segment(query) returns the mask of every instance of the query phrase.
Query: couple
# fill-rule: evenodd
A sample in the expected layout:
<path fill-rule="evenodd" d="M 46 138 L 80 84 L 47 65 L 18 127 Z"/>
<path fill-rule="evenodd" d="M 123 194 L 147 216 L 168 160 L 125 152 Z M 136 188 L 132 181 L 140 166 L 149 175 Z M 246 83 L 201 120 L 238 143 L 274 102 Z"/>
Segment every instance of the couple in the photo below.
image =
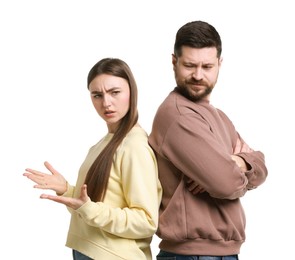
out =
<path fill-rule="evenodd" d="M 93 105 L 99 115 L 107 124 L 108 132 L 98 143 L 91 147 L 80 169 L 75 187 L 70 185 L 62 175 L 48 162 L 44 163 L 50 174 L 28 168 L 23 175 L 35 183 L 35 188 L 54 190 L 56 195 L 41 194 L 41 198 L 64 204 L 70 210 L 71 218 L 66 245 L 73 250 L 73 260 L 101 259 L 106 260 L 141 260 L 152 259 L 150 244 L 155 232 L 161 239 L 157 259 L 167 259 L 229 260 L 238 259 L 240 248 L 245 239 L 245 216 L 239 199 L 248 191 L 257 187 L 265 181 L 267 174 L 263 153 L 251 149 L 239 135 L 229 118 L 222 111 L 210 105 L 210 95 L 217 81 L 222 59 L 222 46 L 220 36 L 213 26 L 203 21 L 193 21 L 182 26 L 177 32 L 172 57 L 176 86 L 159 107 L 154 119 L 152 130 L 149 136 L 138 124 L 137 97 L 137 85 L 131 70 L 124 61 L 114 58 L 106 58 L 101 60 L 92 67 L 88 74 L 87 85 Z"/>

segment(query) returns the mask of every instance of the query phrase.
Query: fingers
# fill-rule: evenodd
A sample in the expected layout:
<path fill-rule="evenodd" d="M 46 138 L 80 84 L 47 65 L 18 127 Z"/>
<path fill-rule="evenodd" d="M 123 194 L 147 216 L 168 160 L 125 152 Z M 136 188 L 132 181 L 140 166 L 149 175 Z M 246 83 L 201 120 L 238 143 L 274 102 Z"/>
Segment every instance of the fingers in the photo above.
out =
<path fill-rule="evenodd" d="M 45 180 L 44 175 L 38 174 L 32 173 L 34 172 L 29 172 L 31 173 L 24 173 L 23 176 L 27 177 L 29 179 L 37 184 L 33 187 L 38 188 L 44 187 L 44 189 L 47 185 L 47 184 Z"/>
<path fill-rule="evenodd" d="M 85 196 L 86 195 L 87 197 L 87 185 L 85 184 L 84 183 L 81 187 L 81 196 Z"/>
<path fill-rule="evenodd" d="M 198 184 L 190 179 L 186 182 L 186 186 L 188 190 L 192 192 L 193 190 L 197 190 L 197 189 L 201 188 Z"/>
<path fill-rule="evenodd" d="M 48 183 L 43 183 L 41 184 L 37 184 L 32 187 L 36 188 L 45 190 L 50 189 L 47 184 Z"/>
<path fill-rule="evenodd" d="M 185 183 L 189 184 L 193 183 L 193 180 L 189 179 L 185 181 L 187 182 Z"/>
<path fill-rule="evenodd" d="M 30 174 L 33 174 L 37 176 L 43 176 L 41 175 L 45 174 L 39 171 L 28 168 L 25 169 L 26 172 L 22 175 L 27 176 Z"/>
<path fill-rule="evenodd" d="M 49 162 L 45 161 L 44 164 L 47 169 L 54 175 L 58 173 Z"/>
<path fill-rule="evenodd" d="M 83 184 L 81 188 L 80 199 L 84 202 L 86 202 L 90 199 L 87 193 L 87 185 L 85 184 L 84 185 Z"/>
<path fill-rule="evenodd" d="M 198 195 L 196 194 L 203 193 L 205 190 L 201 187 L 199 186 L 197 187 L 193 190 L 191 191 L 193 195 Z"/>
<path fill-rule="evenodd" d="M 47 194 L 41 194 L 40 197 L 41 199 L 45 199 L 53 201 L 58 203 L 63 204 L 66 206 L 73 207 L 72 202 L 73 201 L 75 200 L 71 198 L 67 198 L 60 196 L 53 195 Z"/>
<path fill-rule="evenodd" d="M 27 177 L 36 183 L 33 187 L 35 188 L 42 189 L 50 189 L 50 188 L 48 184 L 44 178 L 38 179 L 38 180 L 30 178 L 31 177 Z"/>
<path fill-rule="evenodd" d="M 242 172 L 246 172 L 248 170 L 247 165 L 243 158 L 239 156 L 233 155 L 231 155 L 232 160 L 234 160 L 236 164 L 240 169 Z"/>
<path fill-rule="evenodd" d="M 50 199 L 51 197 L 51 195 L 45 194 L 41 194 L 40 197 L 42 199 Z"/>
<path fill-rule="evenodd" d="M 199 193 L 204 190 L 203 189 L 203 188 L 198 185 L 193 185 L 195 186 L 190 186 L 189 185 L 188 190 L 194 194 L 194 195 Z"/>
<path fill-rule="evenodd" d="M 203 188 L 198 184 L 192 180 L 190 179 L 188 179 L 186 183 L 186 186 L 189 191 L 194 195 L 198 195 L 197 194 L 205 192 L 205 189 Z"/>
<path fill-rule="evenodd" d="M 42 199 L 46 199 L 60 203 L 75 210 L 79 208 L 90 199 L 87 194 L 87 189 L 86 185 L 83 185 L 81 188 L 81 193 L 79 198 L 75 198 L 69 197 L 59 196 L 47 194 L 41 194 L 40 197 Z"/>
<path fill-rule="evenodd" d="M 26 168 L 25 171 L 27 172 L 23 173 L 23 176 L 27 177 L 27 178 L 36 183 L 37 184 L 33 186 L 34 188 L 45 189 L 49 189 L 48 185 L 47 176 L 49 176 L 49 175 L 39 171 L 31 169 L 32 168 Z"/>

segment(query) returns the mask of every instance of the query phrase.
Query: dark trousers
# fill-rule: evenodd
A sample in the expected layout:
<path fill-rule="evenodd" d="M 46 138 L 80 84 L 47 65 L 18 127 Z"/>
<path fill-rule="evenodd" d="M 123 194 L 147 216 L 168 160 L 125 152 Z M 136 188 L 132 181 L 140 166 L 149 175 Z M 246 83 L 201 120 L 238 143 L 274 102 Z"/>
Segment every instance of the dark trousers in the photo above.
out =
<path fill-rule="evenodd" d="M 92 260 L 94 259 L 90 258 L 87 256 L 75 250 L 73 250 L 73 260 Z"/>
<path fill-rule="evenodd" d="M 219 256 L 213 256 L 195 255 L 181 255 L 173 253 L 168 252 L 161 250 L 157 256 L 157 260 L 238 260 L 238 255 Z"/>

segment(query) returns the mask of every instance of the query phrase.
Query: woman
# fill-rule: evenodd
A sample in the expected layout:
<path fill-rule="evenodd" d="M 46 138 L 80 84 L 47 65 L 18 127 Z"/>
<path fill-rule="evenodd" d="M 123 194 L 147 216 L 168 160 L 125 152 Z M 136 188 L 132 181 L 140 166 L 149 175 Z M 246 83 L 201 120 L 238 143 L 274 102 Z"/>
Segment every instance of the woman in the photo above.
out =
<path fill-rule="evenodd" d="M 41 198 L 51 200 L 66 205 L 71 213 L 71 220 L 66 245 L 73 249 L 73 260 L 96 259 L 111 260 L 126 259 L 131 260 L 152 259 L 150 245 L 153 235 L 157 229 L 158 221 L 158 211 L 162 192 L 158 177 L 157 165 L 155 156 L 147 141 L 147 134 L 138 123 L 137 98 L 137 85 L 129 67 L 122 59 L 106 58 L 95 64 L 89 73 L 87 83 L 93 105 L 99 115 L 107 123 L 108 133 L 98 143 L 91 147 L 87 156 L 80 168 L 76 186 L 69 185 L 63 176 L 47 162 L 43 164 L 52 174 L 48 174 L 28 168 L 23 175 L 36 183 L 35 188 L 54 190 L 57 195 L 42 194 Z"/>

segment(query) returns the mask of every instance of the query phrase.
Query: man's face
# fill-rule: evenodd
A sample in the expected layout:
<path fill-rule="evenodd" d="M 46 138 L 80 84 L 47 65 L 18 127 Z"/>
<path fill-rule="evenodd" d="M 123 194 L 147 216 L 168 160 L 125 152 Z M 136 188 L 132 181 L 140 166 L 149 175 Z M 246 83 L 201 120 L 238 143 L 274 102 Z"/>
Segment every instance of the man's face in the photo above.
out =
<path fill-rule="evenodd" d="M 182 48 L 182 53 L 181 57 L 176 58 L 173 54 L 172 62 L 175 75 L 175 79 L 178 87 L 182 94 L 192 101 L 205 100 L 209 100 L 211 91 L 212 91 L 218 79 L 219 69 L 221 65 L 222 59 L 217 58 L 217 51 L 215 47 L 205 48 L 195 48 L 184 46 Z"/>

